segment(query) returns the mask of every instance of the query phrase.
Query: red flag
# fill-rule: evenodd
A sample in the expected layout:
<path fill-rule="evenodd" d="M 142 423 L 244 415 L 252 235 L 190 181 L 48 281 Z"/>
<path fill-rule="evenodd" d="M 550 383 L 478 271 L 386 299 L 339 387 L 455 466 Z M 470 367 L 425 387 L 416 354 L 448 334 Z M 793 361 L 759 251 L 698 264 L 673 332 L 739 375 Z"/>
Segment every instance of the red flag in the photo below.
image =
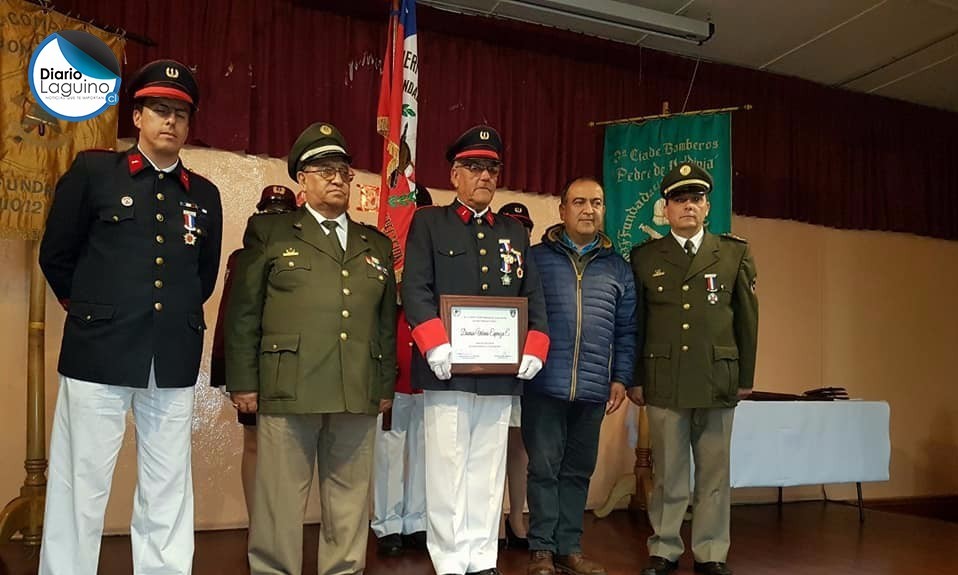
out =
<path fill-rule="evenodd" d="M 383 71 L 377 118 L 377 129 L 384 139 L 382 179 L 380 194 L 378 227 L 393 241 L 394 266 L 397 280 L 401 279 L 404 262 L 405 243 L 411 221 L 416 208 L 415 189 L 416 138 L 418 121 L 418 58 L 415 11 L 415 0 L 393 0 Z"/>

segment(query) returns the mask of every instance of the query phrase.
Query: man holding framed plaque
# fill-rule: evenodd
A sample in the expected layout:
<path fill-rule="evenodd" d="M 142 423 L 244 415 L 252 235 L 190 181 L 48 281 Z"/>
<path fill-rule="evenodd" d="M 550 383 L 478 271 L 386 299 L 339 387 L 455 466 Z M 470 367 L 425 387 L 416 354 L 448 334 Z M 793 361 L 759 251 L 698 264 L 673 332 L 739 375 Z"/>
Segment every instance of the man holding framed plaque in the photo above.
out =
<path fill-rule="evenodd" d="M 524 226 L 512 218 L 497 216 L 489 209 L 502 167 L 502 143 L 498 133 L 489 126 L 477 126 L 464 133 L 448 150 L 447 159 L 451 164 L 450 178 L 458 198 L 449 206 L 421 209 L 415 215 L 408 235 L 402 297 L 415 344 L 411 371 L 414 387 L 424 389 L 424 410 L 427 512 L 427 544 L 437 575 L 495 574 L 498 549 L 497 531 L 503 490 L 506 452 L 512 397 L 522 393 L 523 382 L 539 372 L 548 353 L 549 341 L 544 299 L 538 275 L 528 256 L 529 242 Z"/>

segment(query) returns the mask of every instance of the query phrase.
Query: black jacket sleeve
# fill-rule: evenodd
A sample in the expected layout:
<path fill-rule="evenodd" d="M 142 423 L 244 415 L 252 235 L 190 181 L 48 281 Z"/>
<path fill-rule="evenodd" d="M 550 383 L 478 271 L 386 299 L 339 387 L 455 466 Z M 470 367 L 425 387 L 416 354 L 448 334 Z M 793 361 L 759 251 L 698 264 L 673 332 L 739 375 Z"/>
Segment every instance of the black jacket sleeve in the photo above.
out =
<path fill-rule="evenodd" d="M 66 173 L 59 180 L 55 189 L 39 251 L 39 264 L 57 299 L 62 301 L 70 298 L 74 273 L 79 257 L 85 248 L 92 218 L 87 196 L 88 191 L 89 171 L 85 154 L 80 152 Z"/>

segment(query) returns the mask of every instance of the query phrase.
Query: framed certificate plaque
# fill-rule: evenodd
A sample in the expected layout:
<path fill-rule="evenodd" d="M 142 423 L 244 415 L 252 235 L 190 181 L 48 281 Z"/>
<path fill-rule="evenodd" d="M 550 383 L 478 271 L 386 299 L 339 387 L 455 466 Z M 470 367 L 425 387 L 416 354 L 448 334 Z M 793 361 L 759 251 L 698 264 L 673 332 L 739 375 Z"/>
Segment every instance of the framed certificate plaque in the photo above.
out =
<path fill-rule="evenodd" d="M 452 371 L 453 375 L 506 374 L 516 374 L 520 364 L 528 327 L 528 300 L 522 297 L 470 296 L 442 295 L 440 299 L 440 316 L 450 340 L 452 351 Z"/>

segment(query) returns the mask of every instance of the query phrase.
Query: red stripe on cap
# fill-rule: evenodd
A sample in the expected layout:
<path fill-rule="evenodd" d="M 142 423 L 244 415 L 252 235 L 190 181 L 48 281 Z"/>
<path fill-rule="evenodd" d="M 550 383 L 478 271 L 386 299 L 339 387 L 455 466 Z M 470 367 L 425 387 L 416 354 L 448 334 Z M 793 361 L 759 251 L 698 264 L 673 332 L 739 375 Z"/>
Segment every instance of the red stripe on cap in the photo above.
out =
<path fill-rule="evenodd" d="M 493 150 L 481 149 L 474 149 L 472 150 L 465 150 L 457 154 L 454 158 L 455 160 L 467 158 L 484 158 L 500 160 L 499 154 Z"/>
<path fill-rule="evenodd" d="M 550 337 L 541 331 L 533 330 L 528 330 L 527 336 L 523 351 L 523 354 L 533 355 L 545 363 L 550 345 Z"/>
<path fill-rule="evenodd" d="M 446 333 L 441 319 L 434 318 L 416 326 L 412 331 L 412 337 L 421 353 L 425 356 L 426 352 L 441 344 L 449 343 L 449 339 Z"/>
<path fill-rule="evenodd" d="M 184 101 L 192 105 L 194 103 L 189 94 L 184 91 L 175 88 L 160 86 L 148 86 L 134 93 L 134 99 L 146 97 L 150 97 L 169 98 Z"/>

